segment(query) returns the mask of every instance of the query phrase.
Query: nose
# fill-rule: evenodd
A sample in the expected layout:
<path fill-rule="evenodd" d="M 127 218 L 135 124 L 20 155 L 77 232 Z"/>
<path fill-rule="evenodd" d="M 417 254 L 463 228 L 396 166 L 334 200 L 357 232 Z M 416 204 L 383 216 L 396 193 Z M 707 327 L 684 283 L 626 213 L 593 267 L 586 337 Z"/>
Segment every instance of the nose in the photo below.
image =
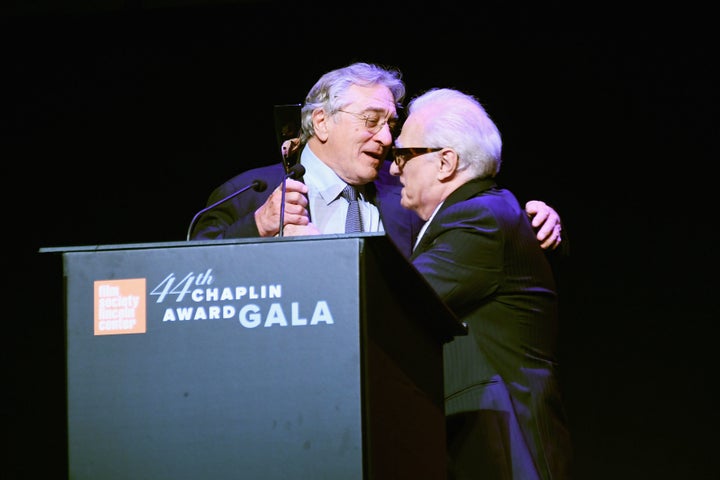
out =
<path fill-rule="evenodd" d="M 380 129 L 374 136 L 379 139 L 383 145 L 387 146 L 391 145 L 393 140 L 393 136 L 392 131 L 388 123 L 384 123 Z"/>
<path fill-rule="evenodd" d="M 401 173 L 400 169 L 396 163 L 391 159 L 391 164 L 389 170 L 390 174 L 394 176 L 399 176 Z"/>

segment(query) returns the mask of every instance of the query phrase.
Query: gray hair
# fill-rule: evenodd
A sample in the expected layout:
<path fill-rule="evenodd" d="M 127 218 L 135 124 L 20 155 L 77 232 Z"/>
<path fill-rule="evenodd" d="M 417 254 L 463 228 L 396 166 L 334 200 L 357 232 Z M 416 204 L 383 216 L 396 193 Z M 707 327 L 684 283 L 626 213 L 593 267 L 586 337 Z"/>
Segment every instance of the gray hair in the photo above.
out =
<path fill-rule="evenodd" d="M 310 138 L 315 135 L 312 119 L 312 112 L 319 107 L 331 114 L 342 108 L 343 97 L 348 88 L 354 85 L 363 86 L 384 85 L 389 89 L 393 96 L 395 103 L 400 107 L 406 91 L 401 72 L 397 69 L 369 63 L 357 62 L 341 68 L 325 73 L 310 90 L 301 109 L 301 124 L 300 141 L 304 144 Z"/>
<path fill-rule="evenodd" d="M 501 166 L 502 141 L 500 132 L 482 105 L 475 97 L 453 89 L 443 88 L 434 88 L 411 100 L 408 106 L 408 115 L 424 108 L 441 105 L 440 115 L 431 115 L 424 131 L 425 147 L 451 147 L 459 154 L 459 170 L 467 170 L 472 177 L 486 178 L 495 176 L 499 173 Z"/>

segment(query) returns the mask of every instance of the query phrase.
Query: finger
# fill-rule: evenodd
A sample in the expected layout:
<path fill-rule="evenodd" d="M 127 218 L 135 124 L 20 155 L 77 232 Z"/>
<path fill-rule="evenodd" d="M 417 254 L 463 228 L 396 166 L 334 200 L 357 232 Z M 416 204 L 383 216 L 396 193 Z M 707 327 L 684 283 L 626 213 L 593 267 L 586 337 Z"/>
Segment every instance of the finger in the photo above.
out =
<path fill-rule="evenodd" d="M 297 180 L 291 179 L 286 179 L 286 194 L 289 192 L 298 192 L 302 194 L 306 194 L 308 190 L 306 184 Z"/>
<path fill-rule="evenodd" d="M 561 225 L 556 224 L 551 228 L 547 225 L 537 233 L 537 238 L 541 243 L 541 248 L 546 249 L 555 250 L 560 244 L 562 240 L 561 234 L 562 230 Z"/>
<path fill-rule="evenodd" d="M 308 210 L 303 205 L 299 204 L 291 203 L 287 203 L 285 209 L 285 215 L 301 215 L 307 217 L 308 215 Z"/>
<path fill-rule="evenodd" d="M 284 218 L 284 225 L 286 226 L 291 225 L 300 226 L 309 225 L 309 218 L 307 214 L 299 213 L 300 214 L 292 213 L 288 213 L 286 210 Z"/>
<path fill-rule="evenodd" d="M 540 241 L 544 242 L 549 239 L 551 239 L 555 232 L 557 225 L 549 221 L 547 221 L 542 224 L 541 228 L 537 232 L 536 238 Z M 534 225 L 535 228 L 541 224 L 537 224 L 539 225 Z"/>
<path fill-rule="evenodd" d="M 554 235 L 553 235 L 541 243 L 541 248 L 544 250 L 555 250 L 559 245 L 558 238 Z"/>
<path fill-rule="evenodd" d="M 532 227 L 536 228 L 544 224 L 546 224 L 549 216 L 549 211 L 540 209 L 540 210 L 535 212 L 531 219 Z"/>
<path fill-rule="evenodd" d="M 304 194 L 297 192 L 286 192 L 285 203 L 286 201 L 286 209 L 290 204 L 299 205 L 305 208 L 308 204 L 307 198 Z"/>

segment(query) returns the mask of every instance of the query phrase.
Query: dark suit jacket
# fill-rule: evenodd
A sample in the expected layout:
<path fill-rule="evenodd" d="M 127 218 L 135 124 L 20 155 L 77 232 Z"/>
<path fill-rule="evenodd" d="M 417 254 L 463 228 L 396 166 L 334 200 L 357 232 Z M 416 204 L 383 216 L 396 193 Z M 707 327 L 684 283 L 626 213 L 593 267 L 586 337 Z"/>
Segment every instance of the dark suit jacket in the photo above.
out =
<path fill-rule="evenodd" d="M 263 204 L 273 191 L 281 183 L 285 171 L 282 163 L 248 170 L 234 177 L 216 188 L 211 194 L 206 205 L 210 205 L 247 186 L 257 179 L 265 181 L 268 187 L 264 192 L 257 192 L 251 189 L 244 192 L 204 214 L 198 220 L 191 234 L 191 239 L 216 239 L 258 237 L 259 233 L 254 219 L 254 212 Z M 423 223 L 414 212 L 404 209 L 400 204 L 400 196 L 401 186 L 397 178 L 389 173 L 390 161 L 385 161 L 379 173 L 378 179 L 366 187 L 366 193 L 378 208 L 387 235 L 406 258 L 410 255 L 414 241 Z"/>
<path fill-rule="evenodd" d="M 566 479 L 569 474 L 570 443 L 557 378 L 556 346 L 558 323 L 557 297 L 553 274 L 525 212 L 511 192 L 497 187 L 493 180 L 476 180 L 463 185 L 448 197 L 432 221 L 411 258 L 412 263 L 467 326 L 469 335 L 457 337 L 444 346 L 445 404 L 448 423 L 449 480 L 469 478 L 516 479 Z"/>

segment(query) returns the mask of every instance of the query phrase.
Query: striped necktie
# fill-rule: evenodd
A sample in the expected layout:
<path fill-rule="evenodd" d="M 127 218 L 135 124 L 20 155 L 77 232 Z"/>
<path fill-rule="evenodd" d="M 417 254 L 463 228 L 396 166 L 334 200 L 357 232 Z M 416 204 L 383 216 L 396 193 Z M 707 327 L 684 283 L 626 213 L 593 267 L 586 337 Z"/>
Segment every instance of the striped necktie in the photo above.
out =
<path fill-rule="evenodd" d="M 363 232 L 360 210 L 358 199 L 358 194 L 357 189 L 353 186 L 347 185 L 340 195 L 348 201 L 348 209 L 346 219 L 345 233 Z"/>

